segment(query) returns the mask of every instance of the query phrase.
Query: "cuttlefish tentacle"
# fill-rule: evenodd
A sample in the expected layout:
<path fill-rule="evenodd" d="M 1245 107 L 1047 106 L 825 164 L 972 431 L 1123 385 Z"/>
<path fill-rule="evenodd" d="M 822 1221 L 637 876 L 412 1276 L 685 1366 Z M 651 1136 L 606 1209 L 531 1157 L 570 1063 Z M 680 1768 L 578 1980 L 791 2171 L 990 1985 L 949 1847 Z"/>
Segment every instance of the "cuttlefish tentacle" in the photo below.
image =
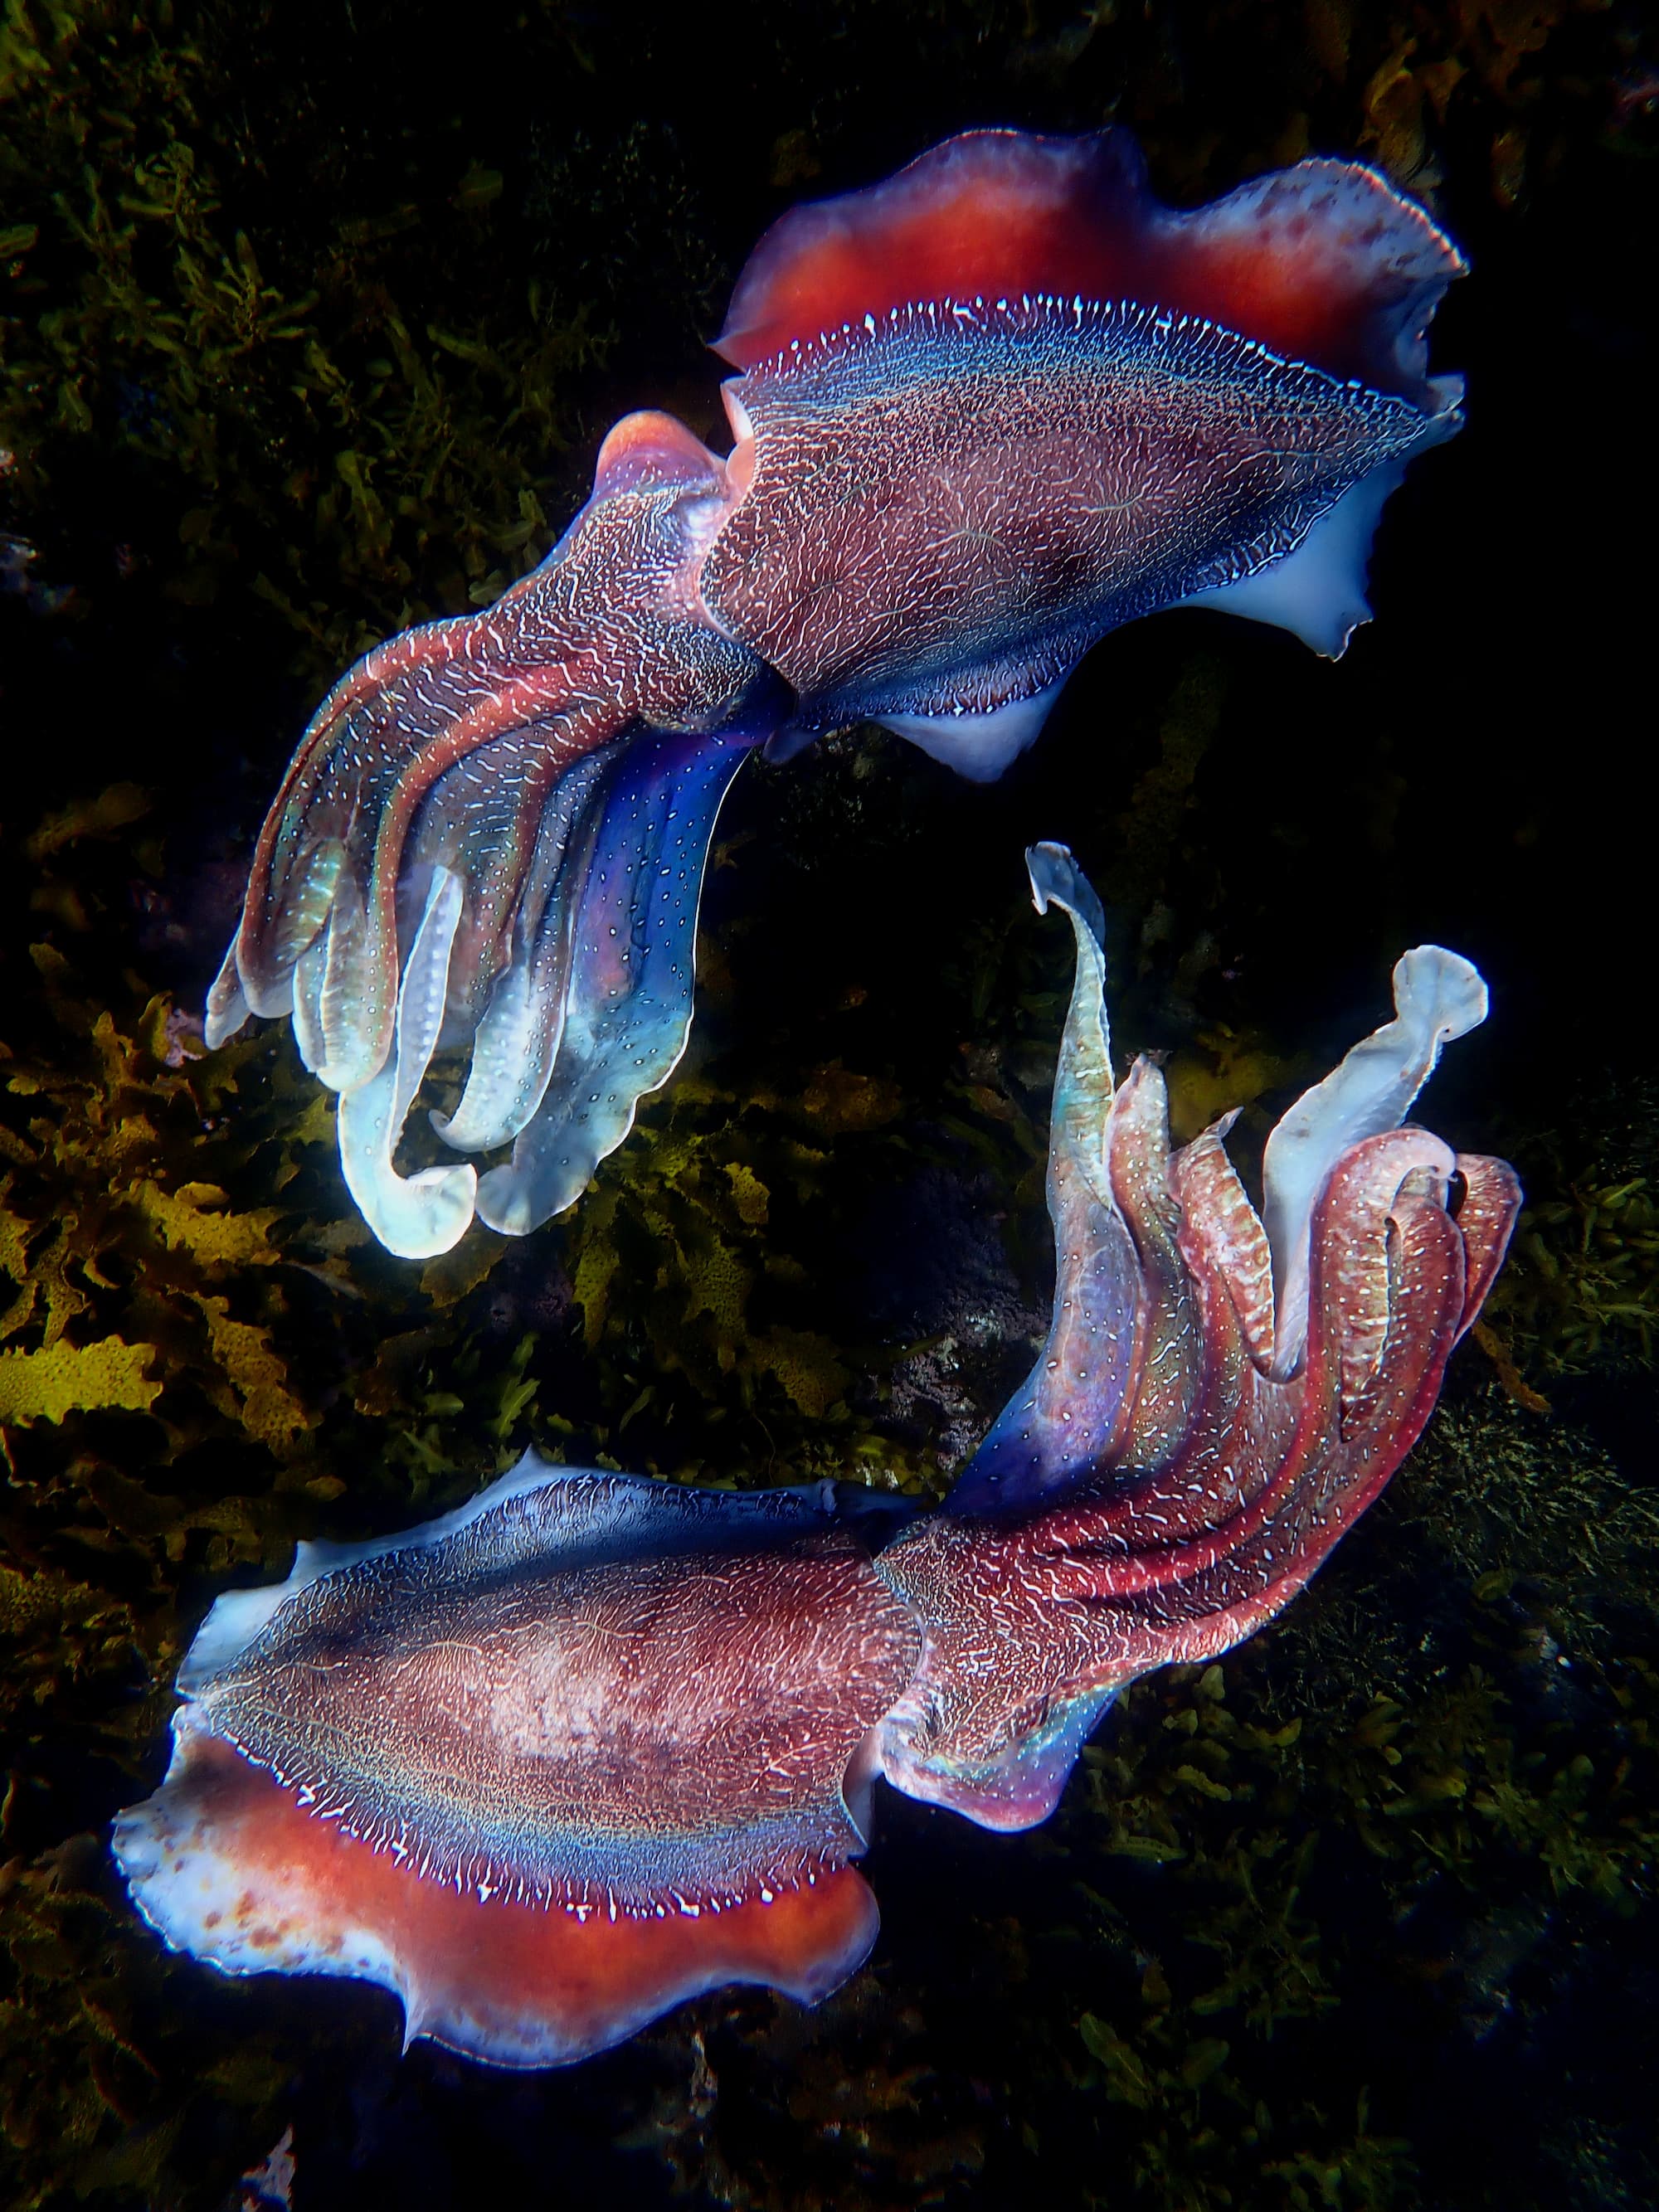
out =
<path fill-rule="evenodd" d="M 525 1462 L 458 1511 L 390 1539 L 302 1549 L 287 1584 L 220 1598 L 181 1668 L 173 1760 L 161 1790 L 116 1822 L 115 1848 L 140 1910 L 168 1942 L 228 1971 L 345 1974 L 381 1984 L 403 2000 L 405 2032 L 512 2067 L 562 2063 L 617 2041 L 686 1996 L 751 1979 L 812 2002 L 854 1970 L 876 1937 L 875 1901 L 854 1865 L 869 1838 L 875 1780 L 999 1830 L 1025 1828 L 1053 1811 L 1085 1739 L 1121 1686 L 1157 1666 L 1213 1658 L 1282 1610 L 1387 1482 L 1428 1419 L 1452 1348 L 1490 1286 L 1520 1203 L 1513 1173 L 1400 1121 L 1441 1044 L 1485 1011 L 1480 978 L 1441 948 L 1418 947 L 1395 969 L 1401 1013 L 1290 1110 L 1275 1137 L 1276 1250 L 1220 1149 L 1224 1124 L 1172 1153 L 1158 1071 L 1140 1061 L 1113 1085 L 1099 902 L 1060 846 L 1028 856 L 1036 902 L 1070 915 L 1078 961 L 1054 1088 L 1048 1190 L 1057 1249 L 1054 1322 L 1043 1355 L 939 1511 L 829 1484 L 743 1495 Z M 664 737 L 603 789 L 630 829 L 597 834 L 611 860 L 586 878 L 570 957 L 574 1066 L 603 1091 L 607 1065 L 678 1047 L 701 847 L 741 744 Z M 390 1166 L 396 1135 L 439 1029 L 461 894 L 457 875 L 434 866 L 404 964 L 392 1058 L 341 1107 L 362 1203 L 389 1241 L 446 1200 Z M 571 1105 L 550 1091 L 550 1152 L 526 1158 L 532 1208 L 568 1189 Z M 1300 1316 L 1293 1360 L 1275 1315 L 1275 1270 Z"/>

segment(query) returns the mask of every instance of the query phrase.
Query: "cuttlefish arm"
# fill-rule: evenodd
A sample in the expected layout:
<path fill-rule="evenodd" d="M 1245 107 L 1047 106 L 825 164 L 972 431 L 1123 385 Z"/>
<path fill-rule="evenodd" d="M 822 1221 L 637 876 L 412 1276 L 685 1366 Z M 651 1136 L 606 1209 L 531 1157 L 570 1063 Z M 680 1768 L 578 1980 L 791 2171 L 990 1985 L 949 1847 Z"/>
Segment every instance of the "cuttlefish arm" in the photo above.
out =
<path fill-rule="evenodd" d="M 290 1015 L 306 1065 L 340 1095 L 339 1139 L 347 1183 L 374 1232 L 391 1250 L 416 1258 L 449 1249 L 474 1217 L 521 1232 L 569 1203 L 630 1125 L 637 1097 L 665 1081 L 681 1054 L 690 1018 L 695 922 L 708 844 L 720 801 L 746 754 L 779 725 L 789 695 L 757 658 L 686 605 L 683 577 L 730 500 L 725 465 L 667 416 L 642 414 L 617 425 L 601 452 L 592 498 L 546 563 L 482 614 L 405 633 L 364 657 L 319 710 L 261 833 L 239 928 L 209 1002 L 208 1039 L 221 1042 L 249 1014 Z M 437 1133 L 458 1151 L 517 1146 L 514 1162 L 479 1176 L 470 1164 L 399 1174 L 394 1158 L 407 1115 L 435 1050 L 471 1041 L 473 1058 L 462 1098 Z"/>
<path fill-rule="evenodd" d="M 592 496 L 544 563 L 483 612 L 406 631 L 365 655 L 321 705 L 261 830 L 238 933 L 209 1002 L 210 1042 L 253 1015 L 290 1015 L 305 1062 L 337 1092 L 345 1180 L 377 1237 L 411 1258 L 447 1249 L 474 1218 L 521 1234 L 569 1203 L 678 1060 L 691 1014 L 693 936 L 704 860 L 724 791 L 754 744 L 787 753 L 836 725 L 874 718 L 974 779 L 994 778 L 1032 739 L 1081 655 L 1122 623 L 1175 605 L 1219 606 L 1284 626 L 1333 655 L 1364 617 L 1368 546 L 1383 501 L 1410 460 L 1459 428 L 1462 386 L 1428 374 L 1425 329 L 1462 258 L 1422 210 L 1364 166 L 1310 161 L 1188 213 L 1163 207 L 1121 131 L 1066 140 L 984 131 L 947 141 L 880 186 L 796 210 L 768 233 L 739 282 L 719 349 L 738 372 L 724 388 L 735 444 L 722 459 L 665 415 L 629 416 L 600 450 Z M 471 1043 L 465 1095 L 433 1127 L 458 1153 L 514 1150 L 510 1163 L 398 1168 L 401 1133 L 434 1052 Z"/>
<path fill-rule="evenodd" d="M 1394 971 L 1397 1015 L 1288 1111 L 1267 1144 L 1265 1228 L 1221 1148 L 1226 1121 L 1179 1152 L 1170 1147 L 1160 1072 L 1139 1060 L 1115 1091 L 1100 1073 L 1098 908 L 1061 848 L 1037 847 L 1030 858 L 1037 901 L 1069 910 L 1080 956 L 1066 1045 L 1057 1075 L 1049 1186 L 1059 1279 L 1054 1327 L 1039 1363 L 938 1513 L 896 1538 L 877 1565 L 924 1627 L 924 1661 L 883 1729 L 882 1772 L 896 1787 L 996 1828 L 1023 1828 L 1051 1813 L 1082 1742 L 1120 1688 L 1152 1668 L 1214 1657 L 1276 1614 L 1305 1583 L 1400 1465 L 1432 1410 L 1450 1351 L 1476 1315 L 1501 1263 L 1521 1202 L 1514 1171 L 1401 1122 L 1445 1042 L 1485 1017 L 1486 988 L 1470 963 L 1435 945 L 1408 951 Z M 1080 1302 L 1075 1287 L 1098 1266 L 1113 1285 L 1110 1301 Z M 1101 1439 L 1086 1467 L 1073 1448 L 1077 1431 Z"/>
<path fill-rule="evenodd" d="M 402 1999 L 405 2030 L 501 2066 L 553 2065 L 607 2046 L 697 1991 L 750 1980 L 812 2002 L 857 1968 L 877 1935 L 876 1904 L 858 1871 L 877 1778 L 994 1828 L 1026 1827 L 1052 1811 L 1084 1741 L 1120 1687 L 1157 1666 L 1214 1657 L 1279 1613 L 1389 1480 L 1430 1415 L 1450 1351 L 1492 1282 L 1520 1202 L 1512 1171 L 1399 1122 L 1439 1044 L 1485 1002 L 1469 964 L 1434 946 L 1408 953 L 1395 970 L 1397 1014 L 1280 1123 L 1264 1229 L 1213 1130 L 1172 1151 L 1160 1074 L 1145 1060 L 1113 1082 L 1099 902 L 1060 846 L 1029 855 L 1036 901 L 1069 914 L 1079 963 L 1055 1083 L 1048 1191 L 1057 1249 L 1054 1320 L 1045 1351 L 941 1510 L 919 1518 L 900 1502 L 831 1484 L 743 1495 L 526 1462 L 466 1507 L 403 1534 L 351 1547 L 304 1546 L 286 1584 L 220 1598 L 181 1668 L 172 1761 L 161 1790 L 116 1821 L 114 1847 L 139 1909 L 168 1942 L 233 1974 L 270 1971 L 362 1978 Z"/>

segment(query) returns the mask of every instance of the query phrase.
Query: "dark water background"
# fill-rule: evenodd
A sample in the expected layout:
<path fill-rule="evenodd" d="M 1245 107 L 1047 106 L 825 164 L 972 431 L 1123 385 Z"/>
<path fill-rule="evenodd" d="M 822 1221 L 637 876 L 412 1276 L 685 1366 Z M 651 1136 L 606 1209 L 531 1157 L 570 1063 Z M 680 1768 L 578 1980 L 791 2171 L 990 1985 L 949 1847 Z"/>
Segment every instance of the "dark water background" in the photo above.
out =
<path fill-rule="evenodd" d="M 1039 744 L 993 792 L 875 734 L 744 776 L 720 823 L 696 1040 L 678 1106 L 672 1088 L 604 1172 L 621 1261 L 602 1327 L 583 1329 L 582 1211 L 447 1291 L 350 1243 L 325 1146 L 289 1154 L 308 1094 L 274 1032 L 205 1115 L 168 1094 L 153 1057 L 124 1090 L 13 1087 L 28 1267 L 67 1236 L 72 1340 L 155 1340 L 167 1384 L 153 1413 L 76 1413 L 9 1432 L 1 2158 L 14 2202 L 233 2205 L 291 2124 L 295 2203 L 1639 2206 L 1659 2201 L 1651 2120 L 1656 1912 L 1654 1108 L 1659 1101 L 1650 964 L 1652 722 L 1645 482 L 1657 361 L 1650 278 L 1659 149 L 1641 10 L 1455 6 L 885 6 L 715 12 L 414 5 L 21 12 L 0 36 L 0 1031 L 21 1067 L 81 1070 L 106 1006 L 125 1037 L 153 993 L 198 1006 L 234 915 L 238 869 L 289 749 L 336 668 L 370 636 L 485 598 L 540 554 L 576 507 L 599 434 L 634 406 L 667 404 L 715 437 L 717 365 L 700 349 L 763 224 L 793 200 L 884 175 L 935 138 L 981 123 L 1091 128 L 1115 115 L 1146 143 L 1155 185 L 1191 204 L 1304 150 L 1363 151 L 1431 198 L 1475 273 L 1441 312 L 1437 362 L 1468 373 L 1469 427 L 1390 503 L 1372 572 L 1377 618 L 1334 668 L 1278 633 L 1200 613 L 1166 617 L 1109 640 L 1070 685 Z M 1437 1078 L 1431 1119 L 1453 1140 L 1509 1153 L 1534 1199 L 1491 1348 L 1460 1352 L 1445 1403 L 1401 1481 L 1283 1625 L 1229 1659 L 1218 1677 L 1159 1679 L 1112 1721 L 1049 1830 L 1001 1841 L 887 1796 L 867 1869 L 884 1932 L 870 1969 L 814 2015 L 754 1991 L 689 2007 L 622 2051 L 563 2075 L 507 2079 L 422 2048 L 401 2058 L 393 2005 L 378 1991 L 278 1980 L 233 1985 L 158 1956 L 108 1876 L 100 1833 L 152 1781 L 179 1645 L 226 1580 L 284 1565 L 295 1534 L 348 1534 L 410 1520 L 462 1496 L 532 1434 L 575 1459 L 759 1481 L 880 1463 L 934 1487 L 1001 1402 L 1048 1288 L 1033 1175 L 1067 950 L 1025 905 L 1020 851 L 1033 837 L 1073 846 L 1105 896 L 1121 1042 L 1171 1054 L 1178 1105 L 1206 1085 L 1270 1109 L 1386 1010 L 1386 972 L 1402 945 L 1446 942 L 1480 962 L 1491 1022 Z M 670 1170 L 649 1133 L 742 1143 L 773 1191 L 727 1361 L 670 1311 L 640 1192 L 681 1207 L 697 1235 L 737 1237 L 690 1168 Z M 275 1236 L 295 1264 L 198 1279 L 134 1231 L 88 1277 L 76 1242 L 147 1116 L 164 1180 L 294 1208 Z M 261 1434 L 247 1388 L 204 1380 L 203 1296 L 265 1333 L 303 1426 Z M 792 1187 L 790 1107 L 827 1068 L 840 1103 L 816 1139 L 825 1155 Z M 841 1379 L 792 1390 L 765 1364 L 779 1324 Z M 114 784 L 143 794 L 42 838 L 40 826 Z"/>

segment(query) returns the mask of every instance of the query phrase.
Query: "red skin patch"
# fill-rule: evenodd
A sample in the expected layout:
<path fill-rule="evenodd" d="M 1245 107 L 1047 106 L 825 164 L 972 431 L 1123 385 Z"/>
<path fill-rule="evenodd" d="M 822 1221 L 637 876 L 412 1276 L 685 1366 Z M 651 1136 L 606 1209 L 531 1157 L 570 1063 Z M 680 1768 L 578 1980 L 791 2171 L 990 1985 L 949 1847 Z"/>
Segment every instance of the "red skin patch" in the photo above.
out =
<path fill-rule="evenodd" d="M 740 278 L 717 349 L 744 370 L 791 343 L 908 303 L 1038 293 L 1123 301 L 1206 318 L 1292 358 L 1401 391 L 1386 325 L 1390 309 L 1426 278 L 1443 286 L 1463 267 L 1460 256 L 1423 213 L 1361 164 L 1307 162 L 1186 215 L 1164 208 L 1148 190 L 1131 142 L 1121 132 L 1068 139 L 986 131 L 945 142 L 880 185 L 793 210 L 769 231 Z"/>
<path fill-rule="evenodd" d="M 168 1783 L 169 1813 L 178 1829 L 194 1827 L 247 1883 L 236 1910 L 241 1937 L 264 1950 L 298 1939 L 318 1954 L 337 1954 L 366 1930 L 386 1948 L 399 1966 L 410 2029 L 501 2064 L 547 2064 L 570 2061 L 616 2044 L 683 1999 L 728 1983 L 758 1983 L 816 2002 L 856 1969 L 872 1943 L 879 1918 L 872 1891 L 851 1866 L 828 1870 L 810 1884 L 694 1919 L 672 1910 L 663 1919 L 591 1917 L 584 1923 L 563 1911 L 462 1894 L 425 1880 L 301 1810 L 292 1796 L 216 1739 L 197 1739 L 185 1769 Z"/>
<path fill-rule="evenodd" d="M 723 484 L 723 465 L 675 417 L 657 410 L 643 410 L 623 417 L 607 434 L 596 462 L 594 498 L 603 498 L 637 489 L 683 485 L 691 489 L 703 483 L 714 491 Z"/>

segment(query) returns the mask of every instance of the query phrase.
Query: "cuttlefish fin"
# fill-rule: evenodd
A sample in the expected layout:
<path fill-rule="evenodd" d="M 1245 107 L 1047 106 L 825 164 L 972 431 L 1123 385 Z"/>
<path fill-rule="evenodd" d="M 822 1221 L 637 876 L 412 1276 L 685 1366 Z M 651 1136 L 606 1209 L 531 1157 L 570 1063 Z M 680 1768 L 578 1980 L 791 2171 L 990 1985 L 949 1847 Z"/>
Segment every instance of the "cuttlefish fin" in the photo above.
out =
<path fill-rule="evenodd" d="M 1166 208 L 1149 190 L 1139 152 L 1126 131 L 1065 138 L 1000 131 L 969 131 L 928 151 L 884 184 L 793 210 L 769 229 L 740 276 L 717 350 L 744 370 L 790 344 L 917 301 L 1005 298 L 1040 292 L 1088 300 L 1123 300 L 1206 319 L 1340 378 L 1355 378 L 1439 414 L 1448 396 L 1431 393 L 1426 375 L 1425 327 L 1447 286 L 1466 266 L 1455 248 L 1421 209 L 1367 166 L 1315 159 L 1244 185 L 1210 205 L 1186 212 Z"/>
<path fill-rule="evenodd" d="M 1437 411 L 1430 416 L 1411 451 L 1370 471 L 1312 526 L 1292 551 L 1239 581 L 1193 593 L 1181 605 L 1212 609 L 1285 629 L 1323 658 L 1340 659 L 1355 629 L 1372 618 L 1366 588 L 1372 541 L 1386 501 L 1402 481 L 1408 461 L 1462 428 L 1460 380 L 1432 380 Z"/>
<path fill-rule="evenodd" d="M 1233 614 L 1286 629 L 1324 659 L 1340 659 L 1357 628 L 1371 619 L 1367 580 L 1371 541 L 1385 501 L 1403 478 L 1404 461 L 1385 464 L 1356 485 L 1311 527 L 1296 550 L 1238 582 L 1196 592 L 1181 604 Z"/>
<path fill-rule="evenodd" d="M 992 708 L 976 708 L 963 705 L 905 712 L 884 712 L 873 719 L 972 782 L 990 782 L 998 780 L 1016 758 L 1033 744 L 1064 688 L 1064 678 L 1031 694 Z"/>
<path fill-rule="evenodd" d="M 532 2068 L 570 2063 L 623 2041 L 678 2002 L 732 1982 L 758 1983 L 811 2004 L 854 1972 L 873 1944 L 879 1917 L 872 1891 L 851 1866 L 835 1868 L 770 1894 L 710 1911 L 665 1900 L 659 1912 L 574 1911 L 420 1879 L 392 1850 L 379 1850 L 304 1810 L 295 1796 L 225 1743 L 189 1727 L 186 1714 L 177 1725 L 178 1747 L 164 1788 L 114 1823 L 114 1851 L 142 1911 L 167 1942 L 236 1975 L 276 1971 L 368 1978 L 395 1992 L 404 2006 L 404 2044 L 422 2036 L 497 2067 Z"/>

